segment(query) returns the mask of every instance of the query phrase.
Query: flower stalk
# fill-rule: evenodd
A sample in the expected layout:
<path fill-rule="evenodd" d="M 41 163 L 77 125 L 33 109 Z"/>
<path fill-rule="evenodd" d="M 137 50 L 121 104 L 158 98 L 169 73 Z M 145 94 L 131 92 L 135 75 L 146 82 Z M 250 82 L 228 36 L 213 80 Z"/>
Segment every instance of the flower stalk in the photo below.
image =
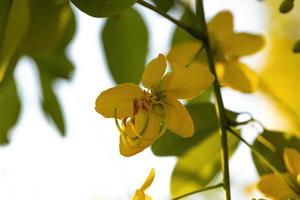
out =
<path fill-rule="evenodd" d="M 223 186 L 225 193 L 226 200 L 231 200 L 230 180 L 229 161 L 229 154 L 227 134 L 227 119 L 225 109 L 221 92 L 220 85 L 218 80 L 211 48 L 209 37 L 207 29 L 207 24 L 205 18 L 203 3 L 203 0 L 196 0 L 196 12 L 197 16 L 201 21 L 202 29 L 206 37 L 204 37 L 203 44 L 206 51 L 207 58 L 210 71 L 215 76 L 215 80 L 213 84 L 215 104 L 216 109 L 218 116 L 220 128 L 221 135 L 222 155 L 222 162 L 223 182 Z"/>

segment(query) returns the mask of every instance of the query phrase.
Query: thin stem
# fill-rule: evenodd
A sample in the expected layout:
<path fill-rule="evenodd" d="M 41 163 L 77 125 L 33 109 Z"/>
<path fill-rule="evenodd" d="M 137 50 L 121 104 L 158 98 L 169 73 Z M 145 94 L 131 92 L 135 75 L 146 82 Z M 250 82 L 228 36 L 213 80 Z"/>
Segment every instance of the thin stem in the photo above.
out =
<path fill-rule="evenodd" d="M 229 161 L 228 139 L 227 138 L 227 119 L 223 101 L 219 82 L 218 80 L 211 48 L 208 34 L 204 11 L 203 2 L 202 0 L 196 0 L 196 11 L 197 17 L 201 20 L 201 24 L 205 35 L 206 35 L 205 39 L 203 40 L 203 44 L 206 50 L 209 68 L 211 72 L 215 77 L 215 80 L 213 84 L 214 92 L 214 97 L 216 104 L 215 103 L 216 110 L 218 114 L 219 123 L 221 131 L 222 158 L 222 162 L 223 180 L 224 185 L 223 185 L 225 193 L 226 200 L 231 200 L 230 182 Z"/>
<path fill-rule="evenodd" d="M 285 176 L 272 165 L 265 157 L 250 144 L 241 136 L 232 129 L 233 128 L 228 127 L 228 131 L 231 133 L 241 141 L 247 146 L 248 146 L 253 153 L 272 171 L 279 177 L 281 178 L 281 180 L 288 184 L 288 186 L 297 193 L 298 193 L 298 191 L 294 184 L 289 178 Z"/>
<path fill-rule="evenodd" d="M 169 20 L 175 24 L 179 27 L 183 29 L 189 33 L 191 35 L 197 39 L 202 40 L 204 39 L 204 37 L 201 33 L 201 32 L 196 29 L 195 29 L 184 23 L 176 19 L 164 12 L 160 10 L 160 9 L 153 5 L 143 0 L 137 0 L 137 3 L 159 14 L 165 18 Z"/>
<path fill-rule="evenodd" d="M 203 188 L 189 193 L 173 198 L 172 200 L 178 200 L 180 199 L 194 194 L 203 192 L 215 189 L 223 186 L 223 183 L 219 183 L 219 184 L 214 185 Z"/>

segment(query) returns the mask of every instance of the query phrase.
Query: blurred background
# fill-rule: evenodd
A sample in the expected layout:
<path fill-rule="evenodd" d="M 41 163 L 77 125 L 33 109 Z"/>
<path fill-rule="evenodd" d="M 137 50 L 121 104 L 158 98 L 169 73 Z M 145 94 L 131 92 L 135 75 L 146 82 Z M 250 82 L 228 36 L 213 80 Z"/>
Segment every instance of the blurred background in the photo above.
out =
<path fill-rule="evenodd" d="M 153 199 L 164 200 L 170 199 L 170 178 L 176 161 L 176 157 L 158 157 L 153 155 L 150 148 L 135 156 L 128 158 L 122 157 L 119 153 L 119 134 L 113 119 L 106 119 L 95 112 L 94 107 L 95 101 L 100 92 L 114 86 L 114 82 L 107 67 L 101 35 L 105 20 L 91 17 L 80 11 L 72 5 L 76 21 L 76 32 L 71 42 L 68 46 L 66 53 L 75 68 L 68 71 L 69 80 L 59 79 L 50 83 L 60 103 L 65 125 L 55 126 L 50 114 L 45 119 L 45 113 L 41 108 L 41 101 L 45 95 L 45 86 L 40 85 L 42 71 L 36 67 L 37 60 L 43 62 L 30 54 L 21 57 L 13 73 L 15 79 L 21 106 L 20 114 L 15 125 L 9 131 L 9 144 L 0 147 L 0 198 L 6 200 L 28 199 L 33 200 L 63 199 L 84 200 L 108 200 L 129 199 L 136 189 L 141 186 L 151 168 L 156 168 L 156 178 L 148 193 Z M 277 10 L 279 0 L 273 8 L 270 2 L 263 2 L 252 0 L 210 0 L 204 2 L 208 20 L 221 10 L 230 10 L 234 16 L 235 30 L 239 32 L 248 32 L 262 34 L 268 38 L 266 47 L 259 53 L 243 60 L 254 69 L 263 73 L 267 73 L 266 60 L 272 51 L 269 36 L 283 37 L 287 35 L 293 37 L 297 36 L 292 25 L 286 24 L 285 15 L 277 21 L 273 15 Z M 267 127 L 276 128 L 280 130 L 296 130 L 290 123 L 288 115 L 281 114 L 279 106 L 266 95 L 259 91 L 253 94 L 242 94 L 229 89 L 223 89 L 225 108 L 239 112 L 245 111 L 251 113 Z M 241 143 L 230 162 L 233 199 L 241 199 L 262 198 L 260 194 L 253 189 L 258 177 L 248 148 Z M 160 53 L 167 54 L 170 48 L 171 40 L 170 36 L 175 28 L 172 23 L 153 12 L 138 5 L 134 5 L 139 13 L 143 16 L 149 32 L 149 44 L 147 60 L 154 58 Z M 246 126 L 243 132 L 248 141 L 253 141 L 260 130 L 258 127 Z M 287 89 L 281 89 L 276 84 L 290 84 L 297 88 L 296 84 L 287 83 L 283 80 L 276 79 L 275 75 L 266 76 L 269 83 L 280 91 Z M 216 195 L 214 199 L 222 199 L 222 191 L 218 192 L 208 192 L 204 199 L 211 195 Z M 175 8 L 168 12 L 177 18 L 181 15 L 182 11 Z M 288 19 L 298 20 L 295 9 Z M 284 24 L 277 30 L 276 28 L 279 23 Z M 200 197 L 193 195 L 191 199 Z M 294 99 L 293 106 L 298 102 Z M 60 132 L 66 134 L 63 138 Z"/>

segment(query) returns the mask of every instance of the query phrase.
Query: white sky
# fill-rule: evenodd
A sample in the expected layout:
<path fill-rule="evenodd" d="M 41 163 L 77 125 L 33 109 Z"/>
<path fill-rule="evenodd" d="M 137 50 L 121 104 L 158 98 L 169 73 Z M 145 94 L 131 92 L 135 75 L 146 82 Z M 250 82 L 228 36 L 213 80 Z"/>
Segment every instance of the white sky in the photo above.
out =
<path fill-rule="evenodd" d="M 12 133 L 11 144 L 6 147 L 0 147 L 0 199 L 7 200 L 98 200 L 104 199 L 109 200 L 130 199 L 131 194 L 141 185 L 151 168 L 156 168 L 156 178 L 148 193 L 156 200 L 164 200 L 169 198 L 169 181 L 175 161 L 172 157 L 162 158 L 154 157 L 149 149 L 131 158 L 123 158 L 118 151 L 119 136 L 113 120 L 105 119 L 94 111 L 94 101 L 100 92 L 114 85 L 107 71 L 102 48 L 99 44 L 99 31 L 103 24 L 104 20 L 90 17 L 76 10 L 76 15 L 79 29 L 68 52 L 77 67 L 71 82 L 60 81 L 56 86 L 63 108 L 67 125 L 67 138 L 61 138 L 55 129 L 45 119 L 39 107 L 40 91 L 35 69 L 30 59 L 26 58 L 21 60 L 15 73 L 22 101 L 23 108 L 19 122 Z M 263 3 L 253 0 L 209 0 L 206 5 L 207 15 L 211 17 L 220 10 L 228 7 L 235 15 L 236 30 L 259 32 L 264 25 L 263 16 Z M 248 183 L 253 183 L 257 178 L 246 147 L 242 146 L 231 162 L 232 182 L 234 186 L 233 199 L 247 198 L 241 194 Z M 168 36 L 172 30 L 172 24 L 151 11 L 138 8 L 142 11 L 151 30 L 149 60 L 159 53 L 167 53 L 169 41 Z M 224 93 L 226 106 L 235 108 L 235 110 L 248 111 L 256 113 L 262 108 L 264 104 L 257 104 L 257 98 L 226 90 Z M 251 130 L 249 139 L 255 137 Z M 270 114 L 266 114 L 260 118 L 267 118 Z"/>

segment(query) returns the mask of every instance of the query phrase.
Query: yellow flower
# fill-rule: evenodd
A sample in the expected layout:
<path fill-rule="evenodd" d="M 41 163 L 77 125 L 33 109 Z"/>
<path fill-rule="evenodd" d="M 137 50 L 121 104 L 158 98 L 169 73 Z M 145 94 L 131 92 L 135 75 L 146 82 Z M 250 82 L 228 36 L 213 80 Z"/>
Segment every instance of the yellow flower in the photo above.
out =
<path fill-rule="evenodd" d="M 239 61 L 239 57 L 250 55 L 261 49 L 264 44 L 263 38 L 261 36 L 247 33 L 235 33 L 233 30 L 233 18 L 231 13 L 227 11 L 223 11 L 216 15 L 208 24 L 208 28 L 212 49 L 212 51 L 216 65 L 218 78 L 222 84 L 245 93 L 253 92 L 257 88 L 258 82 L 257 74 L 245 64 Z M 183 66 L 190 64 L 192 61 L 197 62 L 206 63 L 206 57 L 202 48 L 202 43 L 198 41 L 189 41 L 180 43 L 174 45 L 167 57 L 173 69 L 177 69 Z"/>
<path fill-rule="evenodd" d="M 159 55 L 156 59 L 152 60 L 146 67 L 141 81 L 147 89 L 143 90 L 134 84 L 130 83 L 125 83 L 109 89 L 100 94 L 96 101 L 96 111 L 108 118 L 115 118 L 117 126 L 120 132 L 120 153 L 125 156 L 132 156 L 142 151 L 149 146 L 164 133 L 167 128 L 182 137 L 189 137 L 193 135 L 194 131 L 194 127 L 192 119 L 187 110 L 178 100 L 192 98 L 196 96 L 211 85 L 214 80 L 214 78 L 207 68 L 196 64 L 171 72 L 165 74 L 167 63 L 165 56 Z M 118 120 L 121 120 L 121 125 L 119 125 Z"/>
<path fill-rule="evenodd" d="M 132 200 L 151 200 L 151 197 L 145 194 L 145 190 L 149 188 L 153 181 L 155 174 L 155 170 L 153 169 L 152 168 L 147 178 L 143 184 L 140 189 L 137 189 L 133 197 L 132 196 Z"/>
<path fill-rule="evenodd" d="M 267 196 L 275 200 L 289 200 L 287 199 L 295 200 L 299 200 L 300 198 L 300 153 L 294 149 L 290 148 L 286 148 L 284 152 L 284 159 L 285 165 L 288 171 L 289 172 L 285 175 L 290 181 L 289 185 L 284 181 L 277 175 L 273 174 L 270 174 L 262 176 L 257 186 L 259 190 Z"/>

